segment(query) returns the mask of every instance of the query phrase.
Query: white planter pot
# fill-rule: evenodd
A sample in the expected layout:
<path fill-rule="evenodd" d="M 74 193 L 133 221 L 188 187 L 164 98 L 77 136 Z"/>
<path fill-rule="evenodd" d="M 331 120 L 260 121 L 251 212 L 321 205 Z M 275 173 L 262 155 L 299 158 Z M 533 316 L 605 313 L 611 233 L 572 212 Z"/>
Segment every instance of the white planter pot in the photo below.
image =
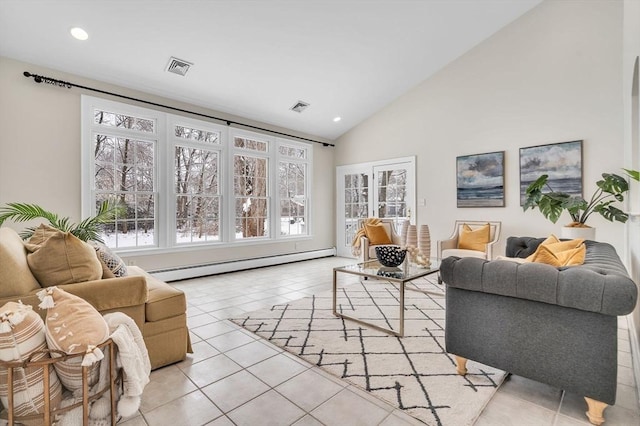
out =
<path fill-rule="evenodd" d="M 568 239 L 576 239 L 581 238 L 587 240 L 595 240 L 596 228 L 590 227 L 567 227 L 565 226 L 561 228 L 561 238 Z"/>

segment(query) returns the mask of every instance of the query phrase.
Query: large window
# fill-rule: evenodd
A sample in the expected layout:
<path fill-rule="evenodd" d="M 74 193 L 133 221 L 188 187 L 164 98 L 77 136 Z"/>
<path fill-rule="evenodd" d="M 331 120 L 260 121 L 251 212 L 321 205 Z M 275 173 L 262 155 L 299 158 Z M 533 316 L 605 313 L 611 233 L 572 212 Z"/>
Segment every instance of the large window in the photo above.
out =
<path fill-rule="evenodd" d="M 171 135 L 174 141 L 174 167 L 175 223 L 175 242 L 178 244 L 216 241 L 220 241 L 220 191 L 219 176 L 221 132 L 214 130 L 209 130 L 176 124 L 172 124 L 173 131 Z"/>
<path fill-rule="evenodd" d="M 235 239 L 241 239 L 263 237 L 269 237 L 269 163 L 268 152 L 269 142 L 234 135 L 233 173 L 234 181 L 235 213 Z"/>
<path fill-rule="evenodd" d="M 263 134 L 232 129 L 217 124 L 91 97 L 83 96 L 83 209 L 85 216 L 94 213 L 96 206 L 106 199 L 117 201 L 123 206 L 122 213 L 105 229 L 103 237 L 110 247 L 129 250 L 179 247 L 302 237 L 309 236 L 310 173 L 312 162 L 312 147 L 307 144 Z"/>
<path fill-rule="evenodd" d="M 307 173 L 308 160 L 307 162 L 308 152 L 307 148 L 282 144 L 279 147 L 278 178 L 280 217 L 280 225 L 279 230 L 281 235 L 288 236 L 303 235 L 307 233 L 307 190 L 308 172 Z"/>
<path fill-rule="evenodd" d="M 93 112 L 92 148 L 93 154 L 93 198 L 97 206 L 107 199 L 118 201 L 123 207 L 113 224 L 105 228 L 104 238 L 108 245 L 117 248 L 154 246 L 156 242 L 155 231 L 157 227 L 156 214 L 155 154 L 157 142 L 156 137 L 156 120 L 120 113 L 115 113 L 96 108 Z"/>

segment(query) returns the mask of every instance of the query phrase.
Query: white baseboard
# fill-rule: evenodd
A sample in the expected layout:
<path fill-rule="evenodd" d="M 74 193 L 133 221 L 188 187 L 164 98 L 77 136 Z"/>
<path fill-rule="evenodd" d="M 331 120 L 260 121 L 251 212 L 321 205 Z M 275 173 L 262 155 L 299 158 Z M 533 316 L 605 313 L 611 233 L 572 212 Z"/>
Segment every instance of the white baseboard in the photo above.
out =
<path fill-rule="evenodd" d="M 200 265 L 169 269 L 149 271 L 155 277 L 163 281 L 173 281 L 223 273 L 276 265 L 331 256 L 336 256 L 336 248 L 326 249 L 287 254 L 242 260 Z"/>
<path fill-rule="evenodd" d="M 638 339 L 638 330 L 636 330 L 632 314 L 627 315 L 627 320 L 629 335 L 631 350 L 632 366 L 637 390 L 637 394 L 639 397 L 637 402 L 640 406 L 640 342 Z"/>

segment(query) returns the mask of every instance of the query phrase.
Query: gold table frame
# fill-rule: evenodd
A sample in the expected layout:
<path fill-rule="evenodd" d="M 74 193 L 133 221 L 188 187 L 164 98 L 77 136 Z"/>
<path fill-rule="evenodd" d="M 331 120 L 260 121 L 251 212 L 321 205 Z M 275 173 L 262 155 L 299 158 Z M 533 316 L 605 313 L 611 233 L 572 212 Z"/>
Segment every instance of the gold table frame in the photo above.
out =
<path fill-rule="evenodd" d="M 437 259 L 431 259 L 431 264 L 427 267 L 422 267 L 405 262 L 397 268 L 387 268 L 380 264 L 377 260 L 373 260 L 365 262 L 338 267 L 333 268 L 332 305 L 332 311 L 334 316 L 354 321 L 361 324 L 366 325 L 380 331 L 400 337 L 404 337 L 405 290 L 416 291 L 432 294 L 440 295 L 444 295 L 444 292 L 436 292 L 418 289 L 406 288 L 406 284 L 414 280 L 439 272 L 440 261 Z M 357 275 L 363 277 L 372 284 L 379 280 L 382 280 L 399 284 L 400 299 L 399 308 L 399 331 L 382 327 L 352 316 L 337 312 L 337 273 Z"/>

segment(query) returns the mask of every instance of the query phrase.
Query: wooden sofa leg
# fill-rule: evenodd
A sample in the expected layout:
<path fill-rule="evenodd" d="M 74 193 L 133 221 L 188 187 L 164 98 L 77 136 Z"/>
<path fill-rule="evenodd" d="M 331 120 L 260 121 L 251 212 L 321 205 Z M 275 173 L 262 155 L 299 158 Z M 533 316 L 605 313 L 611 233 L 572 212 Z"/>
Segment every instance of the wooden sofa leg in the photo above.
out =
<path fill-rule="evenodd" d="M 467 369 L 466 367 L 467 359 L 456 355 L 455 357 L 457 366 L 456 370 L 458 374 L 463 376 L 467 374 Z"/>
<path fill-rule="evenodd" d="M 605 420 L 603 415 L 604 409 L 609 405 L 605 403 L 600 401 L 585 397 L 584 398 L 588 406 L 588 410 L 586 414 L 588 418 L 591 423 L 598 426 L 602 424 Z"/>

